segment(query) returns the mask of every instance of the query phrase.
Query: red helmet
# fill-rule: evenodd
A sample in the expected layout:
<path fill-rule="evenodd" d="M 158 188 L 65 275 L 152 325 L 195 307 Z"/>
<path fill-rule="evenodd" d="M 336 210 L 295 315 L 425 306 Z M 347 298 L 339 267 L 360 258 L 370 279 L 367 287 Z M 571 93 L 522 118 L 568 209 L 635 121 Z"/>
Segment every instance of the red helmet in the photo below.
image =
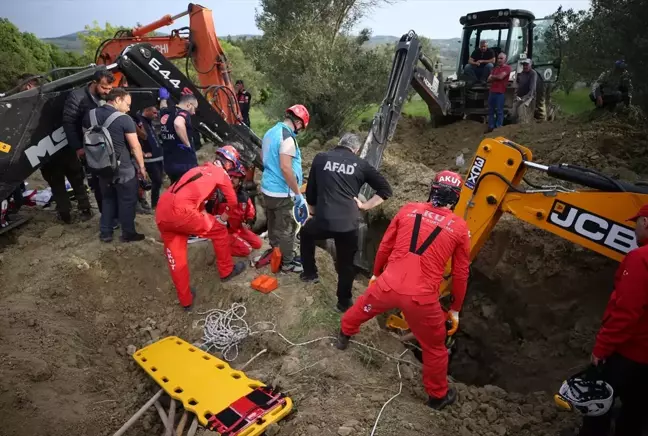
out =
<path fill-rule="evenodd" d="M 245 178 L 246 174 L 246 171 L 244 167 L 239 163 L 240 164 L 235 167 L 234 167 L 227 171 L 228 175 L 232 178 L 236 177 L 237 178 Z"/>
<path fill-rule="evenodd" d="M 302 104 L 298 104 L 290 107 L 285 112 L 292 115 L 297 118 L 301 120 L 305 129 L 309 123 L 310 117 L 309 113 L 305 106 L 301 105 Z"/>
<path fill-rule="evenodd" d="M 240 158 L 240 154 L 236 148 L 230 145 L 226 145 L 217 149 L 216 152 L 217 156 L 219 155 L 225 159 L 230 161 L 233 165 L 234 169 L 241 164 L 239 162 Z"/>
<path fill-rule="evenodd" d="M 461 193 L 461 189 L 463 185 L 463 181 L 460 175 L 451 171 L 446 170 L 437 173 L 431 185 L 429 200 L 431 202 L 437 207 L 449 206 L 454 207 L 458 201 Z"/>

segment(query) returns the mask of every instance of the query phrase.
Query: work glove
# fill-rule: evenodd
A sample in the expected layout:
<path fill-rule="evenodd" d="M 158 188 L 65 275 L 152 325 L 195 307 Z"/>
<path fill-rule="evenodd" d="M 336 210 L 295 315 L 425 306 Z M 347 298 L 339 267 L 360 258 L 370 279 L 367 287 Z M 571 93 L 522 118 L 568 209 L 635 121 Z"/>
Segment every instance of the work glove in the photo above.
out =
<path fill-rule="evenodd" d="M 303 207 L 307 207 L 305 197 L 301 194 L 298 195 L 296 195 L 294 199 L 295 205 L 296 207 L 300 209 Z"/>
<path fill-rule="evenodd" d="M 370 287 L 376 282 L 377 278 L 375 275 L 372 275 L 372 276 L 369 281 L 368 287 Z"/>
<path fill-rule="evenodd" d="M 162 100 L 166 100 L 170 99 L 170 95 L 169 91 L 165 88 L 160 88 L 159 91 L 159 98 Z"/>
<path fill-rule="evenodd" d="M 447 335 L 450 336 L 454 335 L 457 332 L 459 324 L 459 312 L 451 310 L 447 312 L 447 320 L 451 325 L 447 332 Z"/>

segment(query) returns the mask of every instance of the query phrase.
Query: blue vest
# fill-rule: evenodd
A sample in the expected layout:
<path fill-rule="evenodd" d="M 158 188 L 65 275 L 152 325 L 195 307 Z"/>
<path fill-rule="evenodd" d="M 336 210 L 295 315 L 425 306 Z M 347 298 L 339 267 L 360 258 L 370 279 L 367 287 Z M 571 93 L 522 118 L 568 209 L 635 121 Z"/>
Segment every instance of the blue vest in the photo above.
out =
<path fill-rule="evenodd" d="M 278 122 L 275 126 L 268 130 L 264 136 L 262 144 L 264 170 L 262 174 L 261 185 L 262 192 L 270 196 L 286 197 L 294 195 L 288 185 L 281 171 L 279 152 L 282 141 L 291 136 L 295 141 L 296 154 L 292 161 L 292 168 L 297 180 L 297 184 L 301 187 L 303 179 L 301 153 L 295 137 L 295 133 L 284 122 Z"/>

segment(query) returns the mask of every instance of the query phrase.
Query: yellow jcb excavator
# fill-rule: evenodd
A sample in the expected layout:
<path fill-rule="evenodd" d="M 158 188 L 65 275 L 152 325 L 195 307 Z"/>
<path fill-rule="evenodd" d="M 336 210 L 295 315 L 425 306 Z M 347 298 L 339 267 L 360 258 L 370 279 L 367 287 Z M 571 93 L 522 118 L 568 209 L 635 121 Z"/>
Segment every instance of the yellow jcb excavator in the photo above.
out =
<path fill-rule="evenodd" d="M 636 184 L 616 180 L 595 170 L 569 164 L 543 165 L 533 162 L 531 150 L 502 137 L 483 139 L 469 168 L 455 213 L 465 219 L 469 227 L 471 238 L 470 260 L 474 259 L 484 245 L 501 216 L 506 213 L 589 249 L 619 261 L 631 250 L 637 247 L 632 221 L 628 221 L 642 205 L 648 204 L 648 185 Z M 587 190 L 569 189 L 558 185 L 538 186 L 529 182 L 524 176 L 529 169 L 545 172 L 550 177 L 586 187 Z M 387 327 L 408 331 L 407 322 L 401 317 L 392 314 L 387 320 Z M 447 296 L 451 289 L 450 262 L 440 289 L 441 296 Z M 450 329 L 449 337 L 453 334 L 455 329 Z M 449 339 L 447 346 L 453 342 Z"/>

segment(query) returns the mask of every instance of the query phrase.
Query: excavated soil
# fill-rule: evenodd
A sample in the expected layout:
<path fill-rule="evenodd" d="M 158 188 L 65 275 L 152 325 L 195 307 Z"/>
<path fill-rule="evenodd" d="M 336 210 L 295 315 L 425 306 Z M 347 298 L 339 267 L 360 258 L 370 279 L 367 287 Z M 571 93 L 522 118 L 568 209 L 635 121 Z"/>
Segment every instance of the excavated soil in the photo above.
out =
<path fill-rule="evenodd" d="M 208 242 L 190 245 L 190 269 L 198 294 L 195 312 L 186 314 L 177 304 L 152 216 L 137 216 L 138 228 L 149 237 L 144 242 L 101 244 L 97 237 L 97 220 L 64 226 L 57 223 L 52 211 L 26 210 L 33 220 L 0 239 L 0 435 L 112 435 L 158 388 L 130 357 L 132 351 L 164 336 L 177 335 L 191 342 L 200 341 L 202 332 L 193 326 L 206 310 L 230 307 L 234 301 L 247 305 L 247 322 L 268 321 L 291 340 L 302 341 L 335 334 L 340 315 L 333 311 L 336 274 L 328 254 L 318 251 L 321 283 L 305 286 L 295 276 L 280 276 L 280 289 L 266 296 L 250 289 L 249 282 L 257 273 L 251 269 L 231 282 L 221 284 L 213 266 L 213 253 Z M 438 413 L 424 406 L 418 363 L 409 351 L 403 357 L 416 365 L 401 365 L 403 392 L 385 408 L 375 435 L 555 435 L 578 424 L 577 416 L 557 410 L 550 399 L 560 380 L 586 361 L 609 290 L 615 263 L 511 219 L 504 218 L 476 262 L 462 319 L 459 349 L 451 364 L 451 375 L 458 380 L 459 403 Z M 245 370 L 250 377 L 280 385 L 294 399 L 296 413 L 268 431 L 268 435 L 369 435 L 382 404 L 399 390 L 399 377 L 395 361 L 356 345 L 341 353 L 324 340 L 302 347 L 290 347 L 274 333 L 262 333 L 244 340 L 233 366 L 240 366 L 263 348 L 269 349 Z M 499 133 L 532 148 L 538 161 L 549 162 L 568 161 L 603 169 L 611 175 L 634 181 L 646 172 L 636 157 L 646 152 L 646 137 L 638 128 L 607 119 L 581 122 L 560 121 L 542 125 L 504 127 Z M 457 153 L 463 152 L 467 163 L 482 137 L 483 126 L 465 121 L 437 130 L 426 127 L 425 121 L 404 119 L 386 155 L 383 167 L 397 194 L 373 219 L 387 220 L 405 201 L 423 200 L 433 172 L 454 165 Z M 368 324 L 356 339 L 396 357 L 404 347 L 376 321 Z M 140 436 L 163 433 L 153 409 L 126 434 Z M 319 148 L 314 144 L 304 149 L 307 163 Z M 359 277 L 354 293 L 360 294 L 366 284 Z"/>

